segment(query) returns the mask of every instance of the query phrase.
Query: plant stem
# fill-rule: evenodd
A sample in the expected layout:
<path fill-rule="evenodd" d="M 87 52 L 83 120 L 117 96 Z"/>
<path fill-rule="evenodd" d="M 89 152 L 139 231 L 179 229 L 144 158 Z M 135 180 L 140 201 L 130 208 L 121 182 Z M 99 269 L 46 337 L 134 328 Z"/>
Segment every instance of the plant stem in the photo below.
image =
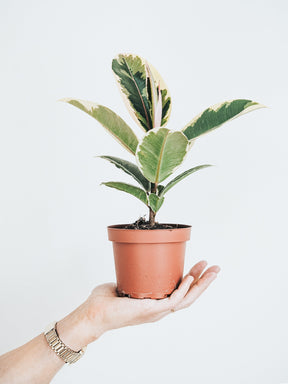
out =
<path fill-rule="evenodd" d="M 151 208 L 150 206 L 149 209 L 149 223 L 152 228 L 155 224 L 155 220 L 156 212 L 154 212 Z"/>
<path fill-rule="evenodd" d="M 152 228 L 155 224 L 155 220 L 156 212 L 154 212 L 151 208 L 150 206 L 149 209 L 149 223 Z M 157 194 L 157 183 L 151 183 L 151 193 L 153 193 Z"/>

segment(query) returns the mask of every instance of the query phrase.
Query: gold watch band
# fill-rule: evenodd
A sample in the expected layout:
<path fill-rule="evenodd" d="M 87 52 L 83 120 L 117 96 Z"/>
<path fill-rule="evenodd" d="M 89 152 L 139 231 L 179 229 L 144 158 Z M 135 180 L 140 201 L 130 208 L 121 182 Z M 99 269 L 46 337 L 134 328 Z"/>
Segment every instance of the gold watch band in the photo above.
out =
<path fill-rule="evenodd" d="M 44 334 L 49 345 L 52 349 L 59 357 L 63 359 L 65 363 L 70 364 L 77 362 L 83 355 L 87 347 L 83 347 L 80 351 L 75 351 L 65 345 L 59 337 L 58 333 L 57 332 L 57 322 L 53 322 L 52 324 L 48 326 L 44 333 Z"/>

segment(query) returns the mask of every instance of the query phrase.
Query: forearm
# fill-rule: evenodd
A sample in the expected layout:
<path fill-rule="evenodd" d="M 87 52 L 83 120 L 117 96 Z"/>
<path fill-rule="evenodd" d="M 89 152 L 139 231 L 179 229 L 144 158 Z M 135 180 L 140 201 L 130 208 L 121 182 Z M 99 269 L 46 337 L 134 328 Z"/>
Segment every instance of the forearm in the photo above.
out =
<path fill-rule="evenodd" d="M 44 334 L 42 334 L 20 347 L 11 351 L 0 357 L 0 384 L 18 384 L 22 383 L 41 384 L 46 384 L 50 382 L 53 377 L 64 364 L 64 363 L 48 345 Z"/>
<path fill-rule="evenodd" d="M 49 383 L 57 372 L 64 366 L 64 362 L 51 348 L 48 344 L 44 334 L 42 333 L 24 345 L 16 349 L 11 351 L 0 357 L 0 384 L 45 384 Z M 91 327 L 86 316 L 85 303 L 57 323 L 57 329 L 60 339 L 73 350 L 77 351 L 97 338 L 91 331 Z M 102 334 L 99 331 L 98 337 Z"/>

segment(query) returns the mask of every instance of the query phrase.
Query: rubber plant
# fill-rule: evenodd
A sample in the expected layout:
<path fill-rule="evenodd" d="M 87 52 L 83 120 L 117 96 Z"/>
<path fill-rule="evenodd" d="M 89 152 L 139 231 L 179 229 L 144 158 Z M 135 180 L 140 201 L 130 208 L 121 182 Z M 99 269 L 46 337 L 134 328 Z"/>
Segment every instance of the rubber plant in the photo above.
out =
<path fill-rule="evenodd" d="M 208 167 L 209 165 L 200 165 L 189 169 L 178 175 L 165 185 L 161 184 L 181 165 L 196 139 L 220 126 L 225 122 L 264 106 L 254 101 L 243 99 L 238 99 L 224 102 L 210 107 L 194 118 L 183 129 L 175 131 L 166 127 L 171 111 L 171 96 L 165 83 L 155 68 L 140 56 L 119 54 L 112 62 L 112 69 L 115 75 L 121 93 L 132 117 L 144 132 L 140 140 L 124 120 L 109 108 L 89 101 L 67 98 L 62 100 L 84 111 L 95 119 L 131 154 L 135 157 L 136 164 L 121 158 L 110 156 L 100 156 L 131 176 L 138 182 L 139 186 L 121 182 L 110 181 L 102 183 L 107 186 L 130 194 L 142 201 L 149 209 L 149 223 L 152 228 L 155 224 L 155 217 L 163 203 L 166 193 L 179 182 L 188 176 L 201 169 Z"/>
<path fill-rule="evenodd" d="M 143 132 L 139 139 L 130 126 L 118 115 L 107 107 L 88 101 L 70 98 L 66 98 L 62 100 L 82 110 L 98 121 L 134 158 L 134 162 L 110 155 L 100 156 L 134 178 L 139 186 L 119 181 L 110 181 L 102 183 L 107 186 L 127 193 L 141 200 L 149 208 L 149 229 L 157 229 L 155 218 L 164 201 L 167 192 L 185 178 L 200 170 L 211 166 L 207 164 L 195 166 L 179 174 L 167 183 L 164 183 L 167 178 L 173 174 L 182 163 L 196 140 L 205 134 L 219 127 L 226 122 L 263 106 L 255 101 L 244 99 L 235 99 L 211 106 L 195 117 L 180 130 L 173 130 L 167 127 L 171 111 L 171 98 L 170 93 L 164 81 L 156 69 L 144 59 L 136 55 L 128 54 L 119 54 L 112 62 L 112 69 L 115 75 L 120 92 L 133 119 Z M 134 291 L 132 297 L 163 297 L 163 295 L 142 293 L 137 296 Z M 175 288 L 175 282 L 171 285 Z M 143 243 L 143 239 L 138 240 Z M 125 289 L 121 290 L 126 293 Z"/>

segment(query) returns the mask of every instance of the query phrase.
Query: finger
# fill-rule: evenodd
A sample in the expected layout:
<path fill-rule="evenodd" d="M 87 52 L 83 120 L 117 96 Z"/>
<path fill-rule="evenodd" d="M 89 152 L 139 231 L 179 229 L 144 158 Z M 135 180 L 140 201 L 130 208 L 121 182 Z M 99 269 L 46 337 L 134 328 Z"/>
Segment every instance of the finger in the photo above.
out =
<path fill-rule="evenodd" d="M 205 275 L 211 272 L 215 272 L 216 273 L 220 272 L 220 267 L 216 265 L 210 267 L 205 271 L 203 273 L 203 271 L 199 274 L 198 272 L 197 276 L 197 280 L 195 277 L 193 284 L 196 284 L 199 280 L 201 278 Z M 206 264 L 207 266 L 207 263 Z"/>
<path fill-rule="evenodd" d="M 188 275 L 190 275 L 194 277 L 194 282 L 198 279 L 203 271 L 206 267 L 207 266 L 207 262 L 203 260 L 199 262 L 192 267 L 189 272 Z"/>
<path fill-rule="evenodd" d="M 196 284 L 195 283 L 186 295 L 178 305 L 177 304 L 176 310 L 178 310 L 189 307 L 208 287 L 215 279 L 217 277 L 217 273 L 213 272 L 209 272 L 204 276 L 201 277 Z"/>
<path fill-rule="evenodd" d="M 189 290 L 193 281 L 193 277 L 190 275 L 186 275 L 181 282 L 178 288 L 174 290 L 170 297 L 165 298 L 160 300 L 156 302 L 157 312 L 168 312 L 165 314 L 167 314 L 174 311 L 174 308 L 181 299 L 183 299 Z"/>
<path fill-rule="evenodd" d="M 189 275 L 186 275 L 183 279 L 179 286 L 171 295 L 167 301 L 171 311 L 174 311 L 175 308 L 179 302 L 183 300 L 183 299 L 189 290 L 194 279 L 193 276 Z"/>
<path fill-rule="evenodd" d="M 190 270 L 185 276 L 180 284 L 181 285 L 188 276 L 192 276 L 193 278 L 189 288 L 196 282 L 197 282 L 203 271 L 207 265 L 207 261 L 203 260 L 194 265 Z M 168 306 L 170 312 L 171 310 L 169 307 L 171 306 L 171 299 L 177 300 L 178 291 L 180 287 L 181 286 L 179 286 L 177 290 L 175 290 L 171 296 L 169 298 L 161 300 L 164 307 L 164 308 Z M 187 291 L 185 294 L 186 295 Z M 172 310 L 173 312 L 173 307 Z"/>
<path fill-rule="evenodd" d="M 141 299 L 143 300 L 129 298 L 128 300 L 135 300 L 136 304 L 139 304 L 142 309 L 144 309 L 147 314 L 162 314 L 162 316 L 169 314 L 177 303 L 181 301 L 185 296 L 189 290 L 193 281 L 193 277 L 187 274 L 183 279 L 177 289 L 175 289 L 171 295 L 166 298 L 157 300 L 153 299 Z"/>
<path fill-rule="evenodd" d="M 220 271 L 221 269 L 218 265 L 214 265 L 210 267 L 202 274 L 201 278 L 211 272 L 215 272 L 217 275 Z"/>

